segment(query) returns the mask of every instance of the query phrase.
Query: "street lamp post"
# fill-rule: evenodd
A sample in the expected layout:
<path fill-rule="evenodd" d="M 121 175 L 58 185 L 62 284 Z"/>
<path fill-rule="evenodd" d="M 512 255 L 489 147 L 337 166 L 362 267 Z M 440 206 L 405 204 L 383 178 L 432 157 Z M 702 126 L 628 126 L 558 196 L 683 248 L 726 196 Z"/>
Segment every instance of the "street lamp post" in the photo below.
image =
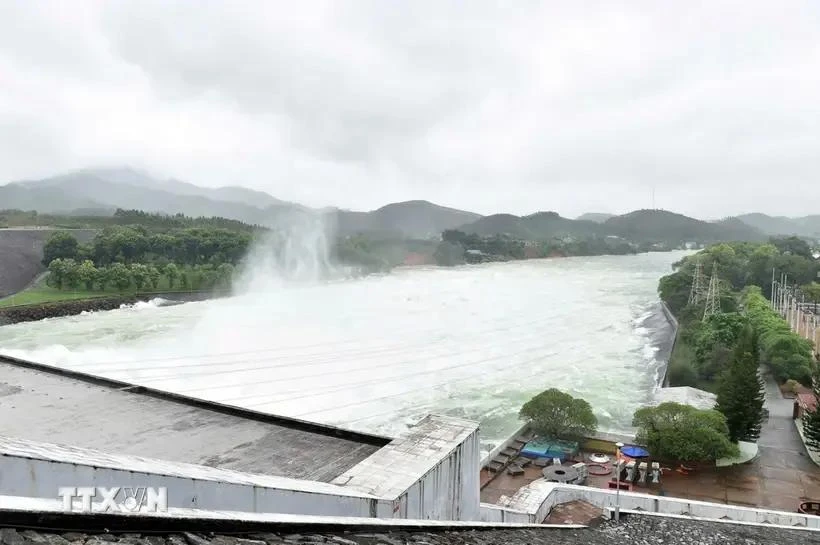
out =
<path fill-rule="evenodd" d="M 620 519 L 620 481 L 621 469 L 620 465 L 621 455 L 621 450 L 624 446 L 624 443 L 620 442 L 616 442 L 616 493 L 615 514 L 615 518 L 616 524 Z"/>

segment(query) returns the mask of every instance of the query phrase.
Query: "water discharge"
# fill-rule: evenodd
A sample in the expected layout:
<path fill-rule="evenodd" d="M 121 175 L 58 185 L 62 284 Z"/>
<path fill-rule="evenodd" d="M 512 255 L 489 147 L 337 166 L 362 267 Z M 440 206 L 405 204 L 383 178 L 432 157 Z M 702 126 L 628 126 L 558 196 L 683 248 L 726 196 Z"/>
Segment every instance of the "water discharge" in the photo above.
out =
<path fill-rule="evenodd" d="M 480 419 L 483 438 L 491 443 L 517 429 L 517 410 L 533 394 L 553 385 L 591 402 L 604 430 L 628 430 L 633 410 L 650 400 L 669 345 L 670 326 L 662 316 L 656 292 L 657 282 L 683 254 L 679 252 L 527 261 L 452 268 L 417 268 L 358 279 L 317 280 L 330 270 L 326 256 L 310 261 L 297 257 L 309 247 L 274 245 L 276 250 L 255 259 L 289 274 L 265 275 L 259 266 L 249 273 L 243 296 L 167 307 L 161 300 L 116 310 L 0 327 L 0 352 L 240 406 L 390 435 L 432 411 Z"/>

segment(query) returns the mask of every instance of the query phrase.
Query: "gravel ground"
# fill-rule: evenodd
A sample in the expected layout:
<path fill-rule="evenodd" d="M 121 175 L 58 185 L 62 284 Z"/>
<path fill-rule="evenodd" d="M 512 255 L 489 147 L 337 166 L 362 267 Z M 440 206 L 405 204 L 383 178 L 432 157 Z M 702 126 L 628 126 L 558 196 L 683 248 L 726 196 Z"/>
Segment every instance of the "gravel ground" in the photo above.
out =
<path fill-rule="evenodd" d="M 50 229 L 0 229 L 0 298 L 17 292 L 27 287 L 44 269 L 41 263 L 43 247 L 47 239 L 55 231 Z M 93 230 L 77 230 L 73 232 L 80 242 L 86 242 L 92 239 L 97 232 Z"/>
<path fill-rule="evenodd" d="M 241 537 L 192 533 L 172 533 L 161 535 L 121 534 L 100 534 L 92 535 L 74 532 L 59 534 L 42 533 L 37 531 L 7 528 L 0 530 L 0 545 L 27 545 L 33 543 L 44 545 L 104 545 L 114 543 L 133 545 L 263 545 L 324 543 L 342 545 L 477 545 L 610 545 L 622 543 L 633 545 L 695 545 L 820 544 L 820 532 L 712 522 L 704 522 L 648 516 L 631 515 L 619 524 L 608 522 L 587 529 L 517 528 L 477 531 L 451 531 L 429 532 L 411 531 L 359 532 L 355 531 L 327 533 L 317 527 L 315 533 L 304 530 L 300 533 L 253 533 Z"/>

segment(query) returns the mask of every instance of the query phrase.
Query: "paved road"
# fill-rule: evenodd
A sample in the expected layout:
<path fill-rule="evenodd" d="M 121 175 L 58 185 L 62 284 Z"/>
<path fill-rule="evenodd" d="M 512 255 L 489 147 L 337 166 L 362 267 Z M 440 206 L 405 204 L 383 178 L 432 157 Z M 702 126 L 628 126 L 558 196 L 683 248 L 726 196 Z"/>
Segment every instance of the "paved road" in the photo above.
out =
<path fill-rule="evenodd" d="M 770 375 L 766 374 L 766 406 L 769 411 L 769 418 L 762 428 L 759 443 L 761 465 L 768 467 L 777 467 L 813 473 L 817 473 L 820 469 L 811 460 L 799 435 L 792 418 L 794 400 L 783 398 L 775 381 Z"/>

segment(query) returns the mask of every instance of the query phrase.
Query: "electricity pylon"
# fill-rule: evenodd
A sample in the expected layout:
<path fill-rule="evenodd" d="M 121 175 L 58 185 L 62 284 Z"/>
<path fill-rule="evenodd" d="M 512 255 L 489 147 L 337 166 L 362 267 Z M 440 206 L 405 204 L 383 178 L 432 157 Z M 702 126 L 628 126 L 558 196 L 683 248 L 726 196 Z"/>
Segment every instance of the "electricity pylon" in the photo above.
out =
<path fill-rule="evenodd" d="M 699 304 L 703 298 L 703 291 L 704 287 L 702 265 L 699 259 L 696 263 L 693 279 L 689 296 L 688 304 L 693 305 Z"/>
<path fill-rule="evenodd" d="M 719 282 L 717 274 L 717 264 L 714 263 L 708 288 L 703 319 L 705 319 L 713 315 L 721 312 L 720 305 Z"/>

